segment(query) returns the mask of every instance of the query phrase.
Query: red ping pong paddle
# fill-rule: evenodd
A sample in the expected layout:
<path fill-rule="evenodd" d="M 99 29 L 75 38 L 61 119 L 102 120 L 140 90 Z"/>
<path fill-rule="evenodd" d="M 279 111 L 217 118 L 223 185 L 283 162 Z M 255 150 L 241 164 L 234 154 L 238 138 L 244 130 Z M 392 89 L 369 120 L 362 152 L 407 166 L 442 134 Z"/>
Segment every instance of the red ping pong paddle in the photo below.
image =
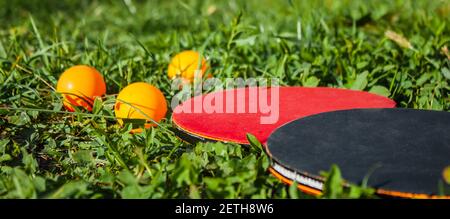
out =
<path fill-rule="evenodd" d="M 295 87 L 246 87 L 219 91 L 194 97 L 178 105 L 173 111 L 172 120 L 176 128 L 190 138 L 197 140 L 208 140 L 230 142 L 241 144 L 248 144 L 246 134 L 251 133 L 261 142 L 265 144 L 270 134 L 277 128 L 284 124 L 293 120 L 324 112 L 339 110 L 361 108 L 390 108 L 395 107 L 395 102 L 391 99 L 367 92 L 336 88 L 329 88 L 321 87 L 317 88 Z"/>

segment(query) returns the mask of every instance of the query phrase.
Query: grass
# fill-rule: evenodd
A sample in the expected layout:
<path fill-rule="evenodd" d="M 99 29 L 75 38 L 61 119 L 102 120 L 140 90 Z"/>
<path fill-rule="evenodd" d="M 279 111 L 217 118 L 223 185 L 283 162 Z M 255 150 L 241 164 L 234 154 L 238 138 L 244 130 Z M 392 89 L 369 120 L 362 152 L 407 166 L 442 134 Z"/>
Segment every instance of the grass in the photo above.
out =
<path fill-rule="evenodd" d="M 446 1 L 409 1 L 405 0 L 361 1 L 286 1 L 253 0 L 249 1 L 111 1 L 29 1 L 0 1 L 0 142 L 0 198 L 311 198 L 296 189 L 283 184 L 266 172 L 269 161 L 261 151 L 239 145 L 220 143 L 200 143 L 193 145 L 182 142 L 171 131 L 170 113 L 160 127 L 149 129 L 140 134 L 129 134 L 130 126 L 120 127 L 113 117 L 113 104 L 120 89 L 133 82 L 145 81 L 160 88 L 169 101 L 173 95 L 167 75 L 167 67 L 171 56 L 185 49 L 199 50 L 209 58 L 213 75 L 218 78 L 237 77 L 277 77 L 285 85 L 342 87 L 373 92 L 395 99 L 399 107 L 449 111 L 450 54 L 447 49 L 450 43 L 450 3 Z M 60 97 L 54 90 L 58 77 L 64 70 L 75 64 L 87 64 L 95 67 L 105 76 L 108 96 L 96 103 L 92 113 L 65 114 Z M 367 197 L 371 190 L 356 186 L 351 191 L 341 190 L 340 170 L 331 166 L 324 198 L 345 197 Z"/>

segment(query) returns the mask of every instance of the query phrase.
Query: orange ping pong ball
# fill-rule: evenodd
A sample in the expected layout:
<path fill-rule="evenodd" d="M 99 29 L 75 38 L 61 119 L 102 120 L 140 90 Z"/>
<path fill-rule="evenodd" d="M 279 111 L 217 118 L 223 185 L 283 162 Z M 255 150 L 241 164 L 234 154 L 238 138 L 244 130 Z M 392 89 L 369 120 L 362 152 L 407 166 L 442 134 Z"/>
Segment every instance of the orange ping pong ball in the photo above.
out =
<path fill-rule="evenodd" d="M 102 75 L 94 68 L 89 66 L 83 65 L 76 65 L 64 71 L 60 77 L 57 83 L 57 91 L 63 95 L 64 101 L 63 103 L 66 109 L 73 112 L 75 106 L 82 107 L 90 111 L 92 110 L 92 106 L 95 98 L 103 96 L 106 92 L 106 86 Z"/>
<path fill-rule="evenodd" d="M 121 90 L 117 97 L 114 109 L 115 115 L 118 119 L 119 124 L 123 125 L 124 122 L 123 119 L 140 119 L 147 120 L 147 123 L 145 124 L 145 128 L 149 128 L 156 125 L 148 118 L 150 118 L 156 122 L 158 122 L 165 117 L 167 110 L 167 103 L 165 98 L 162 92 L 157 88 L 147 83 L 141 82 L 138 82 L 130 84 Z M 140 132 L 140 130 L 136 128 L 135 132 Z"/>
<path fill-rule="evenodd" d="M 191 50 L 187 50 L 185 51 L 181 52 L 174 56 L 171 61 L 168 68 L 168 75 L 170 79 L 180 78 L 184 81 L 188 83 L 192 83 L 197 75 L 200 79 L 209 67 L 207 63 L 206 59 L 202 58 L 199 52 Z"/>

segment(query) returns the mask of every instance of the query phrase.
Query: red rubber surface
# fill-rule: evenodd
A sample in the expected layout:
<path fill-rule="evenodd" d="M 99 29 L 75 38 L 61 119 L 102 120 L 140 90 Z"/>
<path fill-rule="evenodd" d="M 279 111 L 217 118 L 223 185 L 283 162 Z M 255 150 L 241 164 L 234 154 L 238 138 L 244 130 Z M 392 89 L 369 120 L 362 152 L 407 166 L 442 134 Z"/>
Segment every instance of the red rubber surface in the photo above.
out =
<path fill-rule="evenodd" d="M 258 105 L 257 113 L 249 112 L 249 104 L 258 103 L 258 99 L 253 98 L 249 98 L 249 87 L 221 91 L 194 97 L 179 105 L 175 108 L 172 117 L 174 124 L 179 128 L 192 135 L 208 139 L 244 144 L 248 144 L 246 137 L 246 133 L 250 133 L 256 136 L 258 140 L 265 144 L 270 134 L 277 128 L 290 121 L 311 115 L 324 112 L 339 110 L 359 108 L 392 108 L 396 105 L 394 101 L 388 98 L 366 92 L 335 88 L 279 87 L 279 118 L 277 122 L 273 124 L 261 124 L 260 116 L 268 116 L 268 113 L 262 113 Z M 222 96 L 222 103 L 226 105 L 228 95 L 233 96 L 234 113 L 227 113 L 225 108 L 222 113 L 207 113 L 203 110 L 199 113 L 194 112 L 194 104 L 202 104 L 202 101 L 214 98 L 219 101 Z M 241 91 L 245 92 L 245 109 L 245 113 L 237 113 L 238 98 L 237 91 Z M 267 91 L 269 106 L 272 95 L 271 88 L 258 88 L 258 93 Z M 187 109 L 190 105 L 191 112 L 178 112 L 184 107 Z M 233 108 L 230 103 L 228 107 Z"/>

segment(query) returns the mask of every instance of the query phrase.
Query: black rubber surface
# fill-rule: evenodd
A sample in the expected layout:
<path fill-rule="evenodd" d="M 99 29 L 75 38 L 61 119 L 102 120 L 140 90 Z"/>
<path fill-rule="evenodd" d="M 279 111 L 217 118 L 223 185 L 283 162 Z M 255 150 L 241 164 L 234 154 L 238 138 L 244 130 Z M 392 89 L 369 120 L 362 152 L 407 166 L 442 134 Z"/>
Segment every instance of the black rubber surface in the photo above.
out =
<path fill-rule="evenodd" d="M 438 194 L 443 169 L 450 164 L 450 112 L 405 109 L 361 109 L 338 111 L 318 114 L 291 122 L 284 125 L 272 133 L 268 141 L 268 149 L 275 161 L 288 168 L 317 176 L 321 170 L 328 170 L 332 164 L 337 164 L 340 168 L 345 179 L 353 183 L 360 184 L 364 177 L 371 169 L 376 168 L 370 176 L 368 184 L 372 187 L 395 191 L 420 194 Z"/>

